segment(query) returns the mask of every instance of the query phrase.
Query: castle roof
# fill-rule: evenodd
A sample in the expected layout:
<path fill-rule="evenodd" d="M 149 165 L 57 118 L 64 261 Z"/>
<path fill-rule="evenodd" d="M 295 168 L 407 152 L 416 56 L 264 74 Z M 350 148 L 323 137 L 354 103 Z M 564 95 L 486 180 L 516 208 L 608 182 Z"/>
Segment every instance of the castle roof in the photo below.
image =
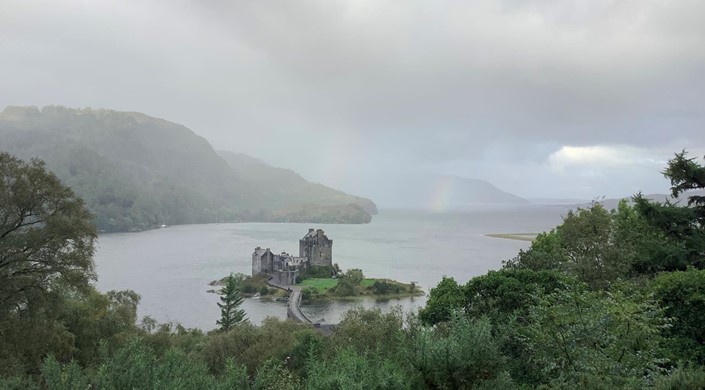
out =
<path fill-rule="evenodd" d="M 308 233 L 302 238 L 304 239 L 316 237 L 320 233 L 321 237 L 322 236 L 327 239 L 328 239 L 323 230 L 321 229 L 313 230 L 315 229 L 309 229 Z"/>
<path fill-rule="evenodd" d="M 255 250 L 254 255 L 260 257 L 270 251 L 270 249 L 268 248 L 263 248 L 257 247 Z"/>

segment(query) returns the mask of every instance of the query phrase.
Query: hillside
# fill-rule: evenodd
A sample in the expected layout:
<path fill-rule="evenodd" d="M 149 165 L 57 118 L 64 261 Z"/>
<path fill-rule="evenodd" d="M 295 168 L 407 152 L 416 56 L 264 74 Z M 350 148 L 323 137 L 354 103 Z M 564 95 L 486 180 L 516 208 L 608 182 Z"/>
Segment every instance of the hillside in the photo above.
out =
<path fill-rule="evenodd" d="M 139 230 L 161 225 L 238 221 L 280 221 L 348 223 L 368 222 L 376 209 L 371 201 L 308 182 L 293 172 L 250 162 L 258 160 L 243 156 L 226 161 L 218 155 L 207 141 L 183 126 L 139 113 L 106 110 L 74 109 L 57 106 L 50 106 L 40 109 L 33 107 L 7 107 L 0 115 L 0 149 L 24 159 L 37 157 L 47 162 L 47 167 L 84 199 L 95 217 L 101 231 L 124 231 Z M 286 179 L 295 184 L 294 197 L 281 186 L 278 192 L 271 183 Z M 257 169 L 256 175 L 248 169 Z"/>
<path fill-rule="evenodd" d="M 258 159 L 245 154 L 222 151 L 217 152 L 229 165 L 242 180 L 255 186 L 267 196 L 269 204 L 281 208 L 295 207 L 299 205 L 309 206 L 358 205 L 371 215 L 377 214 L 377 208 L 374 202 L 368 199 L 351 195 L 341 191 L 330 188 L 321 184 L 309 182 L 292 170 L 273 167 Z"/>

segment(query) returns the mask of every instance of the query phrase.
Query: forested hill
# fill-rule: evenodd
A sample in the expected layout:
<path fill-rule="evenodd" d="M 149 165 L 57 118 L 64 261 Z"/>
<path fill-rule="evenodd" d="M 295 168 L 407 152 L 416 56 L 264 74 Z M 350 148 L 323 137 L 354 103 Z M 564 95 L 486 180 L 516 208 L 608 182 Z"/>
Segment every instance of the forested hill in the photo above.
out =
<path fill-rule="evenodd" d="M 368 223 L 377 209 L 372 201 L 343 193 L 318 184 L 309 183 L 294 172 L 271 167 L 260 161 L 243 155 L 224 154 L 228 161 L 218 155 L 207 141 L 183 126 L 139 113 L 48 106 L 41 109 L 34 107 L 7 107 L 0 115 L 0 149 L 24 159 L 36 157 L 46 161 L 48 168 L 85 200 L 90 210 L 95 214 L 98 228 L 103 231 L 122 231 L 139 230 L 161 225 L 238 221 L 258 221 L 336 223 Z"/>
<path fill-rule="evenodd" d="M 222 151 L 217 152 L 229 165 L 241 179 L 257 187 L 268 198 L 267 202 L 280 207 L 289 207 L 293 204 L 317 204 L 321 205 L 354 204 L 361 206 L 368 214 L 377 214 L 377 208 L 374 202 L 368 199 L 351 195 L 341 191 L 330 188 L 321 184 L 309 182 L 292 170 L 273 167 L 258 159 L 245 154 Z"/>

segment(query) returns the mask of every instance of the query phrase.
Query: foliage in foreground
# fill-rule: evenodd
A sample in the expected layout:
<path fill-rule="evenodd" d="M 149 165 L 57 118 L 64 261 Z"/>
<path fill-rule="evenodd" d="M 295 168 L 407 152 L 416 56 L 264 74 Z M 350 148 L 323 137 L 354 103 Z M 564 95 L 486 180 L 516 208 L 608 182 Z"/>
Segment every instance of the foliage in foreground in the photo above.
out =
<path fill-rule="evenodd" d="M 0 284 L 4 304 L 0 309 L 0 389 L 74 389 L 78 388 L 131 389 L 379 389 L 610 388 L 705 389 L 704 355 L 705 271 L 703 267 L 703 204 L 697 196 L 686 211 L 681 206 L 652 204 L 636 196 L 634 206 L 623 203 L 613 212 L 597 204 L 566 216 L 563 224 L 543 235 L 502 269 L 472 279 L 463 285 L 446 277 L 432 290 L 426 306 L 417 316 L 360 309 L 348 311 L 332 336 L 326 338 L 308 326 L 268 318 L 260 327 L 238 320 L 237 299 L 225 288 L 221 329 L 209 333 L 144 319 L 140 328 L 135 325 L 139 295 L 129 291 L 100 294 L 86 283 L 90 279 L 93 230 L 79 230 L 77 236 L 54 240 L 58 253 L 37 245 L 40 257 L 18 255 L 17 244 L 51 242 L 50 222 L 12 228 L 0 240 L 13 262 L 0 264 L 3 272 L 31 268 L 34 262 L 49 262 L 47 271 L 22 280 L 28 287 L 17 294 L 10 288 L 14 283 Z M 680 154 L 667 170 L 676 188 L 703 188 L 702 167 Z M 12 215 L 12 208 L 24 199 L 14 176 L 23 163 L 6 158 L 4 176 L 4 215 Z M 76 206 L 63 222 L 75 217 L 84 223 L 90 219 L 70 192 L 56 186 L 49 193 Z M 364 277 L 354 270 L 341 277 L 357 287 Z M 63 255 L 77 248 L 74 266 L 67 268 Z M 43 175 L 40 162 L 29 167 L 38 178 Z M 678 166 L 693 175 L 674 171 Z"/>

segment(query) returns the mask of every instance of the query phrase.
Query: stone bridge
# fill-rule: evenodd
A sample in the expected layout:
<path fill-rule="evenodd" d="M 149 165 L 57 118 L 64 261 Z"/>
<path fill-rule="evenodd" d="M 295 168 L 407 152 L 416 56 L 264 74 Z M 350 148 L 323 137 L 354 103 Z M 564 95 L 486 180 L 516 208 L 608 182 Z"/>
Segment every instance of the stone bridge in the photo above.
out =
<path fill-rule="evenodd" d="M 288 318 L 298 323 L 308 324 L 313 326 L 318 331 L 324 335 L 328 336 L 335 330 L 336 326 L 335 324 L 327 324 L 315 323 L 306 317 L 300 308 L 302 296 L 301 295 L 301 289 L 299 286 L 291 285 L 283 285 L 276 283 L 270 277 L 267 282 L 271 286 L 286 291 L 289 295 L 287 310 L 287 318 Z"/>
<path fill-rule="evenodd" d="M 300 308 L 301 298 L 301 288 L 294 285 L 284 285 L 274 282 L 272 278 L 268 278 L 268 284 L 273 287 L 286 291 L 289 296 L 287 311 L 287 317 L 298 323 L 313 324 L 303 313 Z"/>

